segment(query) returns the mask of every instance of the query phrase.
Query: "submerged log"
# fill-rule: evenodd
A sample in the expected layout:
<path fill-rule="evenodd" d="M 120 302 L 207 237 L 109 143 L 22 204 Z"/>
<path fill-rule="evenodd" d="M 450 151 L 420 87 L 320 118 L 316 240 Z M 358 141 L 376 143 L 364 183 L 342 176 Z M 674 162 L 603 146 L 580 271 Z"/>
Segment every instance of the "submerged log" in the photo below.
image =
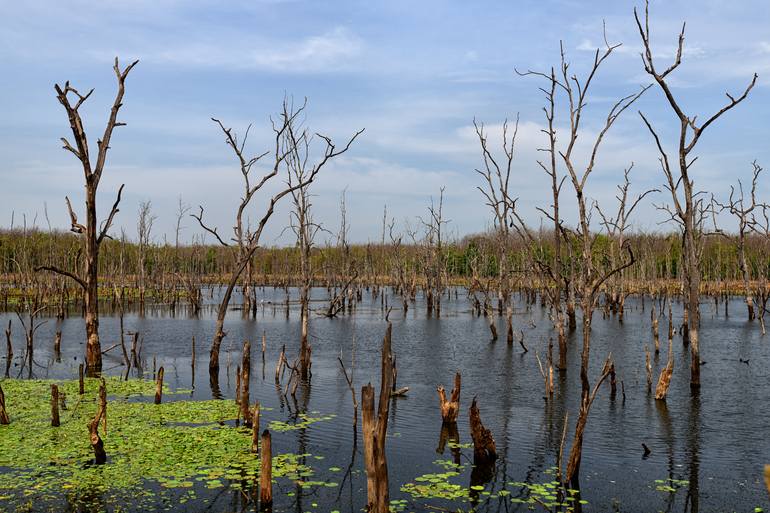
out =
<path fill-rule="evenodd" d="M 362 403 L 362 433 L 364 444 L 364 454 L 367 477 L 367 510 L 371 513 L 389 513 L 389 498 L 388 475 L 385 447 L 390 400 L 391 396 L 393 372 L 393 359 L 391 348 L 392 325 L 389 321 L 382 346 L 381 383 L 377 412 L 375 417 L 374 387 L 370 383 L 362 387 L 361 393 Z"/>
<path fill-rule="evenodd" d="M 260 460 L 260 509 L 266 509 L 271 507 L 273 502 L 272 493 L 272 460 L 271 437 L 269 430 L 265 429 L 261 436 L 261 442 L 262 450 Z"/>
<path fill-rule="evenodd" d="M 7 413 L 4 393 L 0 385 L 0 425 L 8 425 L 10 422 L 9 417 Z"/>
<path fill-rule="evenodd" d="M 437 387 L 437 391 L 439 396 L 441 416 L 444 423 L 455 423 L 459 414 L 461 385 L 461 375 L 458 371 L 455 376 L 453 389 L 449 400 L 447 400 L 445 390 L 442 384 Z"/>
<path fill-rule="evenodd" d="M 469 412 L 469 419 L 471 435 L 474 447 L 474 464 L 477 465 L 493 462 L 497 459 L 496 445 L 491 433 L 483 424 L 481 420 L 476 397 L 474 397 Z"/>

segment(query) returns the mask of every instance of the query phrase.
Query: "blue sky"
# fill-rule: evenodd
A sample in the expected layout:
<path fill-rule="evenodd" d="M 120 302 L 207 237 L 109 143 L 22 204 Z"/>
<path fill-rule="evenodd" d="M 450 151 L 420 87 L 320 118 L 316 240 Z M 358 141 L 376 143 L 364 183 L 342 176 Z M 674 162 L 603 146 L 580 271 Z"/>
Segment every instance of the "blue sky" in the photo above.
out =
<path fill-rule="evenodd" d="M 64 195 L 82 204 L 83 174 L 73 156 L 61 149 L 59 138 L 70 135 L 66 116 L 55 97 L 52 84 L 69 80 L 82 90 L 96 89 L 82 110 L 92 142 L 101 131 L 116 90 L 111 59 L 141 60 L 129 77 L 121 118 L 129 125 L 117 130 L 100 190 L 100 210 L 108 209 L 121 182 L 127 185 L 116 225 L 134 238 L 138 203 L 149 199 L 157 216 L 156 241 L 172 231 L 178 198 L 191 205 L 205 205 L 209 219 L 225 233 L 231 226 L 241 186 L 235 161 L 209 117 L 216 116 L 240 133 L 253 122 L 249 148 L 255 155 L 270 148 L 269 116 L 278 110 L 284 94 L 308 97 L 307 126 L 341 141 L 361 128 L 367 129 L 345 156 L 329 166 L 313 186 L 315 215 L 332 233 L 338 228 L 338 196 L 346 188 L 351 237 L 356 241 L 379 240 L 383 205 L 399 227 L 426 213 L 430 200 L 445 185 L 445 210 L 451 232 L 459 236 L 484 230 L 491 221 L 478 190 L 480 155 L 472 124 L 474 117 L 488 124 L 493 137 L 504 118 L 521 117 L 512 193 L 520 198 L 523 215 L 535 226 L 541 221 L 534 207 L 549 204 L 545 177 L 536 165 L 537 148 L 543 145 L 540 82 L 516 76 L 513 68 L 545 70 L 557 63 L 559 39 L 563 40 L 574 70 L 580 74 L 591 63 L 593 49 L 602 43 L 602 21 L 612 42 L 625 43 L 607 62 L 596 82 L 586 127 L 585 144 L 614 100 L 649 82 L 642 68 L 632 12 L 635 2 L 623 0 L 522 0 L 503 2 L 315 2 L 274 0 L 228 1 L 77 0 L 68 2 L 2 2 L 0 25 L 0 224 L 20 223 L 23 215 L 45 228 L 44 206 L 54 227 L 68 228 Z M 737 178 L 750 179 L 752 159 L 770 168 L 766 126 L 770 113 L 770 4 L 764 0 L 714 1 L 657 0 L 651 3 L 653 43 L 659 57 L 671 57 L 682 20 L 688 21 L 684 63 L 671 79 L 687 110 L 705 116 L 724 103 L 724 91 L 741 92 L 755 71 L 761 76 L 748 101 L 732 112 L 701 139 L 695 184 L 723 198 Z M 659 92 L 653 89 L 625 114 L 608 137 L 587 193 L 611 211 L 623 168 L 634 162 L 633 184 L 637 191 L 662 185 L 654 145 L 635 110 L 646 112 L 667 140 L 673 142 L 678 127 Z M 660 194 L 639 207 L 633 224 L 639 229 L 665 230 L 652 203 L 667 199 Z M 278 236 L 288 220 L 287 202 L 275 215 L 262 241 L 266 245 L 287 242 Z M 566 186 L 562 198 L 566 220 L 572 220 L 574 199 Z M 760 184 L 760 197 L 770 202 L 770 173 Z M 200 232 L 190 218 L 182 235 L 183 241 Z M 251 217 L 257 219 L 265 200 L 257 197 Z"/>

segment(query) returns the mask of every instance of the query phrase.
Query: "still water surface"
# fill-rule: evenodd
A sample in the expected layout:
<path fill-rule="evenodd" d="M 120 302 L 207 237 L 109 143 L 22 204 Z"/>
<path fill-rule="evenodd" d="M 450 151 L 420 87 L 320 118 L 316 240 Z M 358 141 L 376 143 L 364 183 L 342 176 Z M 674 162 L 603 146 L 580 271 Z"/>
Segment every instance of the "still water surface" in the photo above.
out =
<path fill-rule="evenodd" d="M 583 512 L 721 511 L 755 511 L 756 506 L 769 510 L 762 477 L 763 464 L 770 463 L 770 335 L 762 337 L 757 323 L 747 323 L 741 301 L 731 301 L 729 316 L 709 302 L 702 305 L 701 353 L 703 361 L 701 394 L 693 398 L 689 388 L 689 354 L 678 335 L 674 339 L 675 368 L 667 402 L 655 401 L 646 389 L 644 344 L 651 345 L 650 305 L 632 298 L 627 301 L 625 320 L 594 314 L 591 360 L 593 382 L 607 353 L 612 352 L 617 371 L 618 393 L 613 401 L 605 384 L 593 405 L 584 443 L 581 477 Z M 450 390 L 455 371 L 462 372 L 461 413 L 458 424 L 461 444 L 470 442 L 466 410 L 473 396 L 478 397 L 483 422 L 493 433 L 500 456 L 485 490 L 511 489 L 512 496 L 480 496 L 476 511 L 528 511 L 528 505 L 511 502 L 518 492 L 508 482 L 551 482 L 548 470 L 555 464 L 565 415 L 569 411 L 569 442 L 579 403 L 579 335 L 570 336 L 568 373 L 557 378 L 556 396 L 549 404 L 543 400 L 543 383 L 534 353 L 543 357 L 552 329 L 544 309 L 516 302 L 515 327 L 524 331 L 528 352 L 505 343 L 504 318 L 497 319 L 501 340 L 491 343 L 486 319 L 473 317 L 463 290 L 443 301 L 441 319 L 428 318 L 421 298 L 404 317 L 402 311 L 392 311 L 393 346 L 398 368 L 398 386 L 409 386 L 407 397 L 393 399 L 387 444 L 391 499 L 408 499 L 408 511 L 468 511 L 471 504 L 413 498 L 399 488 L 422 474 L 443 472 L 433 461 L 454 458 L 449 448 L 437 453 L 442 425 L 435 386 L 442 383 Z M 331 319 L 316 315 L 311 319 L 312 384 L 298 389 L 296 401 L 284 399 L 276 390 L 273 372 L 283 344 L 291 361 L 298 352 L 299 322 L 295 303 L 286 318 L 283 290 L 259 290 L 260 307 L 256 318 L 245 318 L 237 307 L 228 315 L 220 380 L 221 394 L 231 398 L 235 391 L 235 368 L 244 338 L 252 341 L 251 398 L 274 410 L 265 413 L 266 420 L 294 421 L 298 410 L 336 416 L 301 430 L 273 434 L 274 451 L 323 455 L 318 478 L 339 481 L 342 486 L 305 491 L 298 487 L 275 488 L 275 511 L 335 511 L 358 513 L 366 503 L 361 438 L 354 452 L 350 392 L 337 360 L 341 352 L 348 368 L 355 353 L 354 382 L 358 393 L 365 382 L 379 383 L 380 345 L 386 326 L 381 300 L 366 295 L 353 314 Z M 215 323 L 213 307 L 206 308 L 197 319 L 164 307 L 148 307 L 144 315 L 126 314 L 124 330 L 141 332 L 144 368 L 131 371 L 151 378 L 153 358 L 166 369 L 166 382 L 173 388 L 192 389 L 192 399 L 211 398 L 206 358 Z M 82 319 L 74 316 L 58 322 L 51 318 L 37 332 L 33 376 L 42 379 L 74 379 L 83 353 L 84 327 Z M 243 508 L 239 491 L 203 492 L 208 501 L 171 505 L 173 511 L 235 511 Z M 103 349 L 118 340 L 119 318 L 103 311 L 100 323 Z M 124 372 L 120 348 L 105 354 L 105 368 L 110 375 Z M 0 324 L 15 323 L 15 355 L 24 354 L 16 315 L 0 313 Z M 661 317 L 661 355 L 654 360 L 655 379 L 666 358 L 666 318 Z M 670 478 L 688 482 L 674 493 L 656 490 L 656 481 Z M 56 329 L 63 331 L 62 362 L 56 363 L 50 350 Z M 471 484 L 470 450 L 463 450 L 465 469 L 455 482 Z M 313 290 L 314 307 L 323 308 L 326 290 Z M 191 337 L 197 340 L 197 364 L 193 375 L 191 363 Z M 268 342 L 263 371 L 260 347 L 263 332 Z M 11 374 L 26 377 L 28 371 L 13 363 Z M 681 325 L 681 307 L 674 305 L 675 326 Z M 335 466 L 343 470 L 332 476 L 324 473 Z M 642 442 L 653 451 L 643 459 Z"/>

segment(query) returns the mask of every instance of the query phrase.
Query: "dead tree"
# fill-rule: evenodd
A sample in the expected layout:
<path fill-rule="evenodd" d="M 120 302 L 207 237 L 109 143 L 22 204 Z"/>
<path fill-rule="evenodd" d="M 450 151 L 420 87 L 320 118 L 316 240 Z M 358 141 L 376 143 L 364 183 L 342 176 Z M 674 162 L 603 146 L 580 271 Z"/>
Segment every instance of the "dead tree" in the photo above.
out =
<path fill-rule="evenodd" d="M 244 191 L 236 210 L 233 236 L 229 242 L 222 238 L 217 229 L 204 224 L 204 208 L 199 206 L 199 213 L 192 215 L 198 222 L 202 229 L 214 236 L 219 244 L 234 250 L 235 262 L 217 312 L 216 326 L 210 353 L 209 369 L 212 376 L 218 375 L 219 367 L 219 354 L 222 341 L 226 335 L 224 328 L 224 321 L 232 295 L 244 272 L 250 267 L 254 254 L 259 246 L 261 235 L 277 204 L 283 197 L 308 185 L 316 178 L 317 174 L 329 161 L 346 152 L 354 141 L 364 130 L 357 131 L 340 150 L 329 137 L 318 135 L 326 144 L 321 159 L 311 170 L 304 181 L 292 183 L 283 187 L 271 197 L 255 228 L 251 228 L 244 218 L 255 195 L 262 190 L 266 183 L 279 174 L 282 165 L 293 150 L 287 143 L 287 133 L 289 129 L 296 130 L 305 109 L 306 103 L 297 108 L 289 101 L 285 99 L 277 121 L 273 121 L 274 143 L 273 162 L 270 170 L 254 182 L 252 172 L 258 162 L 270 153 L 269 151 L 253 157 L 247 157 L 244 152 L 250 126 L 241 141 L 231 128 L 226 128 L 221 121 L 212 118 L 224 134 L 226 143 L 232 150 L 238 162 L 244 183 Z"/>
<path fill-rule="evenodd" d="M 640 202 L 648 195 L 654 192 L 661 192 L 657 189 L 650 189 L 638 194 L 632 203 L 629 197 L 630 182 L 629 176 L 634 166 L 633 161 L 624 172 L 624 180 L 622 184 L 617 186 L 618 192 L 617 197 L 618 205 L 614 216 L 607 216 L 596 202 L 595 207 L 601 218 L 601 223 L 610 239 L 609 256 L 611 266 L 615 268 L 618 264 L 618 257 L 626 242 L 626 233 L 631 215 Z M 614 275 L 610 281 L 610 305 L 613 311 L 618 313 L 618 318 L 622 322 L 624 315 L 624 306 L 626 294 L 624 287 L 623 270 Z"/>
<path fill-rule="evenodd" d="M 139 302 L 140 314 L 143 314 L 145 302 L 146 284 L 147 251 L 151 241 L 151 234 L 153 225 L 157 217 L 152 214 L 152 207 L 150 201 L 144 201 L 140 203 L 138 216 L 137 227 L 138 244 L 137 261 Z"/>
<path fill-rule="evenodd" d="M 567 177 L 574 191 L 577 205 L 578 221 L 573 237 L 579 248 L 577 259 L 580 268 L 573 278 L 582 313 L 582 342 L 580 375 L 581 387 L 580 409 L 567 466 L 566 479 L 574 488 L 578 488 L 583 436 L 590 409 L 599 387 L 609 374 L 611 362 L 608 358 L 601 374 L 592 389 L 589 379 L 589 368 L 592 316 L 595 305 L 604 284 L 615 275 L 634 264 L 635 258 L 628 243 L 624 248 L 627 253 L 627 259 L 613 266 L 605 266 L 606 255 L 595 255 L 594 249 L 597 233 L 592 231 L 590 225 L 592 207 L 586 197 L 586 186 L 596 164 L 598 155 L 604 138 L 622 113 L 634 103 L 650 86 L 645 87 L 616 101 L 610 108 L 603 125 L 592 141 L 587 159 L 583 165 L 579 165 L 574 154 L 578 137 L 581 132 L 589 92 L 598 71 L 606 59 L 621 45 L 608 43 L 605 33 L 605 49 L 596 49 L 593 62 L 586 76 L 581 79 L 570 72 L 563 46 L 560 53 L 561 57 L 559 73 L 543 74 L 561 94 L 565 100 L 569 124 L 569 133 L 566 138 L 566 148 L 558 152 L 567 171 Z"/>
<path fill-rule="evenodd" d="M 393 379 L 393 358 L 391 346 L 392 325 L 389 320 L 382 346 L 381 371 L 381 383 L 377 410 L 375 415 L 374 387 L 370 383 L 362 387 L 361 393 L 362 413 L 362 435 L 364 443 L 364 454 L 367 479 L 367 511 L 374 513 L 389 513 L 389 505 L 388 471 L 385 450 L 389 409 Z"/>
<path fill-rule="evenodd" d="M 308 339 L 310 290 L 312 284 L 313 270 L 311 266 L 311 252 L 316 234 L 322 229 L 320 225 L 314 222 L 311 210 L 312 205 L 309 189 L 313 177 L 325 160 L 310 164 L 312 135 L 300 122 L 288 125 L 281 140 L 282 150 L 286 156 L 283 162 L 287 172 L 287 185 L 291 190 L 293 205 L 290 220 L 290 225 L 296 236 L 300 263 L 300 318 L 301 324 L 299 366 L 300 378 L 305 381 L 310 380 L 311 354 L 311 346 Z M 329 138 L 318 136 L 325 140 L 328 148 L 331 144 Z"/>
<path fill-rule="evenodd" d="M 640 116 L 653 138 L 660 155 L 660 163 L 666 180 L 665 187 L 671 195 L 672 206 L 662 206 L 672 220 L 678 224 L 682 232 L 683 263 L 686 303 L 688 314 L 688 337 L 691 349 L 690 384 L 692 389 L 700 389 L 699 297 L 700 293 L 703 226 L 699 219 L 703 210 L 699 192 L 694 187 L 694 180 L 691 175 L 691 167 L 697 159 L 692 153 L 705 130 L 724 114 L 747 98 L 757 79 L 756 73 L 743 93 L 737 97 L 727 93 L 728 102 L 715 113 L 698 124 L 697 117 L 686 114 L 670 88 L 667 78 L 681 63 L 683 51 L 685 23 L 679 35 L 676 55 L 673 63 L 662 71 L 656 67 L 650 43 L 649 12 L 649 2 L 646 2 L 643 22 L 634 8 L 634 15 L 644 48 L 642 58 L 645 70 L 660 88 L 679 123 L 676 162 L 671 161 L 657 132 L 647 118 L 639 111 Z"/>
<path fill-rule="evenodd" d="M 449 400 L 447 400 L 445 390 L 443 386 L 439 385 L 437 389 L 442 420 L 445 423 L 456 423 L 457 417 L 459 413 L 461 385 L 461 375 L 459 371 L 455 374 L 454 386 Z"/>
<path fill-rule="evenodd" d="M 761 208 L 762 204 L 757 202 L 757 184 L 759 176 L 763 169 L 754 160 L 753 165 L 753 175 L 748 199 L 746 196 L 742 182 L 738 179 L 738 189 L 731 185 L 729 199 L 727 204 L 715 202 L 722 210 L 726 210 L 738 220 L 738 229 L 736 245 L 739 267 L 742 275 L 748 320 L 753 321 L 755 317 L 755 306 L 751 286 L 751 275 L 746 255 L 746 243 L 747 235 L 752 231 L 757 231 L 757 220 L 754 214 L 755 210 Z"/>
<path fill-rule="evenodd" d="M 509 138 L 508 120 L 504 121 L 502 128 L 502 146 L 503 154 L 502 158 L 496 157 L 494 153 L 489 147 L 483 123 L 479 123 L 474 119 L 474 127 L 480 143 L 482 155 L 483 167 L 474 169 L 484 180 L 484 185 L 476 187 L 482 194 L 493 215 L 493 223 L 498 261 L 498 277 L 497 284 L 498 310 L 501 315 L 505 304 L 510 300 L 511 285 L 510 280 L 510 270 L 507 261 L 507 251 L 510 241 L 510 222 L 515 204 L 510 193 L 510 181 L 516 137 L 518 132 L 518 117 Z"/>
<path fill-rule="evenodd" d="M 102 363 L 102 355 L 99 336 L 98 301 L 98 268 L 100 247 L 105 238 L 109 237 L 108 232 L 118 211 L 123 185 L 119 188 L 116 199 L 106 219 L 99 223 L 97 219 L 97 191 L 104 169 L 113 131 L 117 127 L 126 125 L 118 120 L 118 113 L 123 104 L 126 77 L 139 61 L 135 61 L 121 71 L 116 57 L 113 68 L 117 78 L 118 88 L 103 135 L 97 142 L 98 153 L 94 164 L 89 150 L 88 141 L 79 109 L 92 93 L 93 89 L 83 95 L 68 82 L 63 86 L 55 85 L 58 100 L 66 110 L 75 143 L 74 148 L 66 138 L 62 138 L 63 148 L 73 154 L 81 162 L 85 179 L 85 225 L 81 224 L 70 202 L 69 198 L 65 198 L 71 221 L 71 231 L 84 236 L 84 245 L 85 265 L 83 270 L 68 271 L 51 265 L 41 266 L 36 270 L 46 270 L 72 279 L 83 289 L 86 332 L 87 339 L 86 350 L 86 359 L 88 374 L 93 375 L 101 371 Z"/>

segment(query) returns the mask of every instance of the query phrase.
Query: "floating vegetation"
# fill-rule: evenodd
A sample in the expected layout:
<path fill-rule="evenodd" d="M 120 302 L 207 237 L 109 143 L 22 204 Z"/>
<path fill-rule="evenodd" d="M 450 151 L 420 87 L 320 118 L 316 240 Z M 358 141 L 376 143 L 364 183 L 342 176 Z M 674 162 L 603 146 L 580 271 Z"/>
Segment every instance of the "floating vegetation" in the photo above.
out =
<path fill-rule="evenodd" d="M 658 479 L 654 481 L 656 491 L 672 493 L 676 493 L 678 489 L 689 486 L 689 481 L 670 478 L 665 479 Z"/>
<path fill-rule="evenodd" d="M 269 423 L 269 429 L 274 432 L 283 432 L 304 429 L 315 423 L 322 421 L 335 419 L 336 415 L 321 415 L 317 412 L 311 412 L 311 414 L 300 413 L 296 422 L 286 422 L 274 420 Z"/>
<path fill-rule="evenodd" d="M 67 409 L 61 412 L 61 427 L 50 427 L 50 381 L 7 380 L 3 382 L 11 423 L 0 428 L 3 449 L 0 453 L 0 498 L 8 509 L 22 509 L 31 500 L 39 510 L 41 504 L 65 500 L 71 503 L 84 503 L 95 500 L 116 506 L 127 501 L 138 506 L 156 504 L 172 497 L 175 502 L 183 503 L 197 498 L 196 492 L 227 487 L 235 490 L 255 485 L 260 466 L 259 458 L 250 451 L 250 429 L 231 427 L 239 412 L 233 400 L 172 401 L 157 405 L 140 399 L 154 395 L 154 382 L 111 378 L 107 382 L 108 398 L 106 434 L 99 428 L 109 457 L 105 465 L 92 465 L 93 454 L 86 425 L 96 410 L 98 379 L 86 379 L 86 394 L 79 396 L 77 381 L 60 382 L 59 387 L 67 396 Z M 314 470 L 304 462 L 312 455 L 278 454 L 273 457 L 273 478 L 286 479 L 303 487 L 337 487 L 337 483 L 314 480 Z M 320 416 L 304 416 L 299 423 L 306 426 L 331 417 Z"/>

